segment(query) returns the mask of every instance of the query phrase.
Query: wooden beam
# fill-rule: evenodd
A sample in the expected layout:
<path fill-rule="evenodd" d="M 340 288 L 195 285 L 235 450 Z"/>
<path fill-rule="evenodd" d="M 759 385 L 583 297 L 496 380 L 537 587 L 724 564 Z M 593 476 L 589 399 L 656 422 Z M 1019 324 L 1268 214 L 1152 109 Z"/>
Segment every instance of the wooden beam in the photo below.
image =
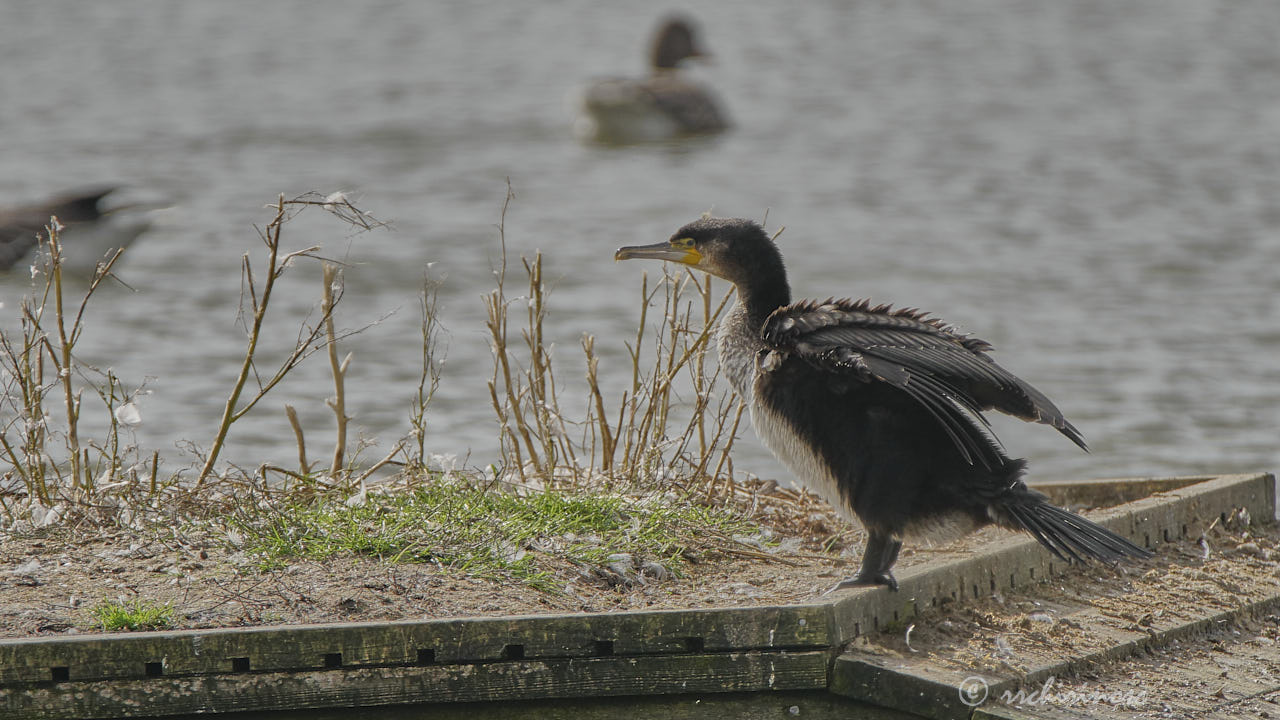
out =
<path fill-rule="evenodd" d="M 0 691 L 0 718 L 42 720 L 137 716 L 140 710 L 156 715 L 338 707 L 367 707 L 412 703 L 446 703 L 528 699 L 786 690 L 816 690 L 826 688 L 830 654 L 825 651 L 704 653 L 691 655 L 588 658 L 409 667 L 350 668 L 288 672 L 247 673 L 69 683 L 42 683 L 40 687 L 10 688 Z"/>

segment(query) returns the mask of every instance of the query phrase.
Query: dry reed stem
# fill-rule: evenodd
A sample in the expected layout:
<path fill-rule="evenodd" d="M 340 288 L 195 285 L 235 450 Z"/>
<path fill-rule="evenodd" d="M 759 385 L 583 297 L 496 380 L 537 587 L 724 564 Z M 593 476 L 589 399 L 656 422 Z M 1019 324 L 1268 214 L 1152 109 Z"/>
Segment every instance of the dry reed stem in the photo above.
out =
<path fill-rule="evenodd" d="M 335 443 L 329 473 L 332 478 L 337 478 L 342 470 L 346 448 L 348 422 L 351 418 L 345 414 L 345 376 L 352 357 L 349 353 L 343 361 L 338 361 L 337 338 L 333 320 L 333 313 L 337 300 L 341 295 L 341 291 L 335 292 L 334 288 L 341 280 L 341 276 L 336 265 L 326 261 L 322 265 L 323 290 L 322 311 L 328 357 L 335 388 L 335 397 L 325 402 L 335 414 L 336 420 Z"/>
<path fill-rule="evenodd" d="M 73 391 L 71 380 L 72 356 L 72 346 L 68 341 L 63 303 L 62 250 L 59 235 L 60 225 L 55 216 L 46 227 L 50 250 L 50 270 L 54 288 L 55 314 L 55 323 L 58 339 L 58 352 L 54 361 L 58 377 L 62 385 L 66 419 L 68 423 L 67 438 L 73 489 L 82 483 L 78 431 L 79 398 Z M 83 480 L 85 492 L 91 492 L 91 481 L 86 476 Z"/>
<path fill-rule="evenodd" d="M 306 475 L 310 473 L 310 465 L 307 459 L 305 441 L 305 435 L 295 408 L 291 405 L 285 404 L 285 411 L 290 424 L 295 436 L 298 451 L 299 461 L 299 466 L 301 474 Z"/>
<path fill-rule="evenodd" d="M 567 481 L 615 483 L 622 479 L 639 491 L 674 488 L 687 498 L 696 490 L 708 501 L 721 487 L 722 471 L 733 472 L 729 452 L 744 410 L 730 395 L 715 395 L 717 374 L 706 362 L 710 334 L 729 296 L 715 304 L 709 281 L 666 273 L 660 285 L 641 280 L 639 320 L 633 342 L 625 343 L 632 379 L 615 406 L 600 385 L 601 361 L 592 335 L 582 337 L 587 382 L 586 411 L 581 422 L 566 415 L 546 330 L 550 318 L 542 255 L 522 260 L 529 287 L 527 298 L 511 299 L 505 294 L 506 266 L 505 218 L 514 195 L 509 185 L 498 227 L 502 250 L 501 266 L 495 270 L 497 288 L 484 298 L 495 363 L 488 391 L 500 424 L 500 442 L 507 473 L 494 479 L 544 488 Z M 339 297 L 336 270 L 325 267 L 325 296 L 317 323 L 303 324 L 292 352 L 273 374 L 259 376 L 255 358 L 277 280 L 294 257 L 312 257 L 317 247 L 286 254 L 280 247 L 282 227 L 301 206 L 318 205 L 333 212 L 336 206 L 364 228 L 380 226 L 343 201 L 287 200 L 279 196 L 272 221 L 258 234 L 268 250 L 264 268 L 256 268 L 247 255 L 242 260 L 242 317 L 247 337 L 246 351 L 215 436 L 193 485 L 159 482 L 159 453 L 127 470 L 126 476 L 149 482 L 151 494 L 169 490 L 174 504 L 232 507 L 303 492 L 338 489 L 338 483 L 317 485 L 310 471 L 301 424 L 292 406 L 285 406 L 298 443 L 300 473 L 264 464 L 253 473 L 233 466 L 213 487 L 208 482 L 231 427 L 308 354 L 326 348 L 337 394 L 329 404 L 340 422 L 329 474 L 345 488 L 359 487 L 376 472 L 406 455 L 406 471 L 425 468 L 425 408 L 439 384 L 440 367 L 435 358 L 435 296 L 429 286 L 423 293 L 423 364 L 412 424 L 417 447 L 411 448 L 407 437 L 356 477 L 354 452 L 346 448 L 345 379 L 350 356 L 339 363 L 334 313 Z M 43 407 L 47 391 L 59 392 L 64 405 L 68 391 L 61 372 L 51 384 L 43 384 L 45 361 L 56 371 L 67 366 L 64 353 L 48 338 L 23 345 L 0 337 L 0 358 L 12 366 L 30 368 L 14 386 L 13 403 L 32 409 Z M 48 441 L 48 430 L 41 423 L 28 423 L 28 436 L 17 442 L 0 431 L 0 455 L 29 474 L 24 481 L 46 501 L 63 491 L 18 462 Z M 74 475 L 87 494 L 93 489 L 89 448 L 79 436 Z M 520 343 L 509 343 L 509 304 L 528 299 Z M 110 409 L 119 397 L 119 381 L 108 373 L 106 387 L 97 391 Z M 24 325 L 38 331 L 45 313 L 43 304 L 25 309 Z M 73 346 L 81 327 L 79 314 L 63 335 Z M 115 440 L 93 450 L 115 457 L 121 452 Z M 739 488 L 727 477 L 728 500 L 739 497 Z M 108 478 L 114 480 L 122 466 L 113 461 Z M 569 435 L 569 427 L 581 429 L 581 441 Z M 682 398 L 686 386 L 692 386 L 693 398 Z M 211 503 L 203 491 L 217 487 Z M 51 280 L 44 298 L 57 289 Z M 649 313 L 651 301 L 661 314 Z M 252 376 L 256 392 L 246 387 Z"/>
<path fill-rule="evenodd" d="M 212 472 L 231 426 L 237 416 L 237 404 L 252 371 L 257 345 L 261 336 L 261 330 L 275 281 L 278 277 L 279 232 L 285 217 L 285 201 L 282 193 L 278 198 L 275 217 L 261 236 L 267 247 L 267 277 L 261 298 L 256 291 L 250 258 L 247 252 L 242 258 L 243 276 L 247 284 L 253 317 L 246 352 L 231 392 L 224 406 L 223 413 L 204 464 L 197 477 L 197 489 L 201 486 Z"/>
<path fill-rule="evenodd" d="M 98 264 L 74 316 L 68 324 L 61 238 L 62 224 L 52 216 L 38 239 L 39 251 L 32 270 L 34 277 L 42 267 L 46 278 L 38 298 L 25 297 L 21 304 L 21 350 L 9 334 L 0 333 L 0 357 L 5 365 L 7 380 L 3 401 L 17 411 L 13 420 L 0 430 L 0 447 L 30 495 L 43 505 L 55 503 L 55 486 L 50 485 L 49 472 L 59 481 L 63 475 L 47 444 L 53 435 L 47 428 L 51 413 L 45 412 L 45 399 L 54 387 L 58 388 L 66 428 L 63 432 L 72 494 L 86 504 L 95 491 L 90 458 L 90 450 L 105 456 L 109 463 L 108 483 L 113 481 L 120 466 L 117 426 L 113 415 L 104 448 L 89 440 L 86 446 L 80 434 L 79 422 L 82 409 L 82 392 L 73 386 L 73 375 L 82 374 L 75 353 L 75 346 L 84 328 L 85 313 L 93 296 L 121 254 L 120 249 Z M 117 383 L 114 375 L 108 374 L 109 393 L 96 389 L 112 411 Z M 9 431 L 17 422 L 22 424 L 22 439 L 16 448 L 9 438 Z M 54 334 L 46 331 L 44 322 L 52 295 Z M 44 367 L 46 357 L 53 368 L 55 380 L 46 386 Z M 41 257 L 47 247 L 48 261 L 42 265 Z"/>
<path fill-rule="evenodd" d="M 376 472 L 385 466 L 394 462 L 394 458 L 404 450 L 405 440 L 402 439 L 381 459 L 375 462 L 360 475 L 356 477 L 353 483 L 351 483 L 352 487 L 357 488 L 362 487 L 364 482 Z"/>
<path fill-rule="evenodd" d="M 500 265 L 496 273 L 496 287 L 485 298 L 487 322 L 495 364 L 494 372 L 489 384 L 491 401 L 500 422 L 502 436 L 507 439 L 499 441 L 506 466 L 514 465 L 521 480 L 525 480 L 525 453 L 538 476 L 547 474 L 538 452 L 539 442 L 535 441 L 535 434 L 524 414 L 525 386 L 516 380 L 511 367 L 508 338 L 508 301 L 505 291 L 507 260 L 505 236 L 505 218 L 514 195 L 509 180 L 498 226 L 501 254 Z M 509 462 L 508 451 L 515 454 L 515 463 Z M 497 386 L 500 381 L 502 386 L 502 396 L 500 400 Z"/>
<path fill-rule="evenodd" d="M 728 432 L 729 441 L 721 449 L 715 471 L 710 475 L 705 497 L 709 500 L 718 487 L 718 478 L 724 476 L 729 478 L 732 483 L 732 470 L 722 475 L 727 465 L 731 468 L 731 463 L 729 451 L 733 441 L 737 436 L 740 423 L 746 409 L 746 404 L 736 397 L 736 392 L 733 397 L 738 400 L 733 422 Z"/>
<path fill-rule="evenodd" d="M 34 449 L 42 446 L 43 423 L 35 423 L 36 407 L 42 417 L 41 382 L 37 377 L 38 369 L 33 367 L 31 355 L 36 352 L 36 365 L 40 365 L 42 356 L 29 320 L 31 312 L 28 302 L 24 302 L 21 322 L 23 346 L 21 350 L 16 350 L 9 336 L 0 334 L 0 342 L 12 382 L 18 386 L 21 400 L 15 404 L 15 419 L 0 432 L 0 441 L 16 473 L 21 477 L 28 492 L 45 505 L 48 500 L 48 489 L 43 476 L 43 463 L 36 463 Z M 8 429 L 17 422 L 22 422 L 21 460 L 18 452 L 8 440 Z M 6 401 L 13 396 L 5 392 Z"/>
<path fill-rule="evenodd" d="M 631 366 L 631 382 L 614 412 L 601 385 L 601 363 L 593 334 L 581 337 L 586 382 L 586 415 L 580 422 L 564 417 L 552 355 L 544 334 L 549 315 L 543 257 L 521 258 L 529 288 L 518 360 L 509 340 L 509 300 L 505 290 L 506 272 L 505 215 L 513 196 L 508 189 L 499 230 L 502 259 L 496 275 L 498 286 L 485 297 L 488 327 L 495 364 L 489 385 L 490 399 L 500 424 L 504 464 L 521 483 L 535 475 L 542 485 L 586 479 L 611 486 L 621 478 L 632 484 L 662 478 L 679 485 L 729 467 L 728 452 L 742 416 L 731 394 L 713 405 L 716 372 L 709 372 L 705 358 L 713 328 L 732 295 L 728 292 L 718 303 L 713 300 L 711 283 L 691 275 L 664 274 L 664 282 L 651 287 L 645 275 L 640 288 L 640 321 L 633 340 L 625 345 Z M 673 413 L 679 404 L 688 420 L 672 428 Z M 687 384 L 693 388 L 692 404 L 681 399 L 679 388 Z M 649 304 L 661 305 L 662 311 L 653 324 L 649 323 Z M 581 441 L 570 439 L 567 428 L 570 424 L 581 428 Z M 692 302 L 686 299 L 691 287 L 697 295 Z"/>
<path fill-rule="evenodd" d="M 331 316 L 341 294 L 331 293 L 325 298 L 321 320 L 313 326 L 304 323 L 292 353 L 272 374 L 259 377 L 253 353 L 260 344 L 262 318 L 269 308 L 274 284 L 293 258 L 310 257 L 317 247 L 287 254 L 279 249 L 281 225 L 306 206 L 320 206 L 363 231 L 383 225 L 336 194 L 322 201 L 309 194 L 288 202 L 279 196 L 272 223 L 259 234 L 269 253 L 265 276 L 259 275 L 246 255 L 242 267 L 245 288 L 240 312 L 250 343 L 212 448 L 204 457 L 200 476 L 192 484 L 181 484 L 181 470 L 170 478 L 160 478 L 160 454 L 154 451 L 146 461 L 137 458 L 139 449 L 120 438 L 127 422 L 117 412 L 137 391 L 127 392 L 112 371 L 100 371 L 79 361 L 76 344 L 84 330 L 89 302 L 120 256 L 118 251 L 98 266 L 74 316 L 65 294 L 60 227 L 54 217 L 40 243 L 49 245 L 44 284 L 21 304 L 21 334 L 0 332 L 0 366 L 5 370 L 2 402 L 7 420 L 0 427 L 0 460 L 12 465 L 12 476 L 23 484 L 31 504 L 49 507 L 69 502 L 77 512 L 63 515 L 63 525 L 72 529 L 114 518 L 126 524 L 148 509 L 165 507 L 169 513 L 206 512 L 213 506 L 224 508 L 277 492 L 236 466 L 216 487 L 206 484 L 231 423 L 242 417 L 308 355 L 353 333 L 337 333 Z M 83 390 L 75 378 L 83 378 L 106 408 L 108 425 L 104 440 L 86 436 L 79 424 L 87 407 L 82 404 Z M 291 406 L 286 408 L 299 443 L 300 463 L 304 473 L 309 470 L 300 423 Z M 403 452 L 403 443 L 359 477 L 360 482 Z M 164 503 L 138 506 L 129 501 L 147 492 L 153 499 L 164 493 Z M 13 523 L 16 503 L 0 502 L 0 511 Z M 341 466 L 351 452 L 341 440 L 342 460 L 337 461 L 339 473 L 351 473 Z M 61 455 L 50 441 L 61 435 L 66 445 Z M 252 375 L 257 389 L 251 396 L 245 386 Z M 345 392 L 339 388 L 337 403 L 341 406 Z M 345 376 L 348 359 L 337 367 Z M 309 492 L 315 484 L 302 476 Z"/>
<path fill-rule="evenodd" d="M 439 387 L 444 359 L 436 356 L 439 335 L 442 331 L 437 312 L 439 284 L 424 276 L 423 289 L 420 295 L 420 306 L 422 314 L 421 335 L 422 339 L 421 360 L 421 372 L 412 410 L 410 416 L 411 434 L 416 444 L 415 454 L 407 464 L 410 472 L 426 469 L 426 420 L 427 410 Z"/>
<path fill-rule="evenodd" d="M 598 371 L 599 359 L 594 353 L 594 336 L 585 333 L 581 341 L 587 364 L 586 378 L 591 399 L 594 405 L 596 424 L 594 428 L 598 430 L 601 443 L 601 447 L 598 454 L 600 458 L 600 471 L 607 475 L 612 468 L 612 462 L 616 441 L 608 423 L 608 417 L 604 404 L 604 400 L 599 384 Z M 593 463 L 590 469 L 593 473 L 595 469 L 594 460 L 597 455 L 594 441 L 590 447 Z"/>
<path fill-rule="evenodd" d="M 258 374 L 255 361 L 265 319 L 276 282 L 296 258 L 313 257 L 320 248 L 316 246 L 281 254 L 280 245 L 283 227 L 295 212 L 310 206 L 319 206 L 362 231 L 386 225 L 356 208 L 344 197 L 315 200 L 309 195 L 287 201 L 280 194 L 276 204 L 267 206 L 276 210 L 273 220 L 258 234 L 267 249 L 265 281 L 259 291 L 248 252 L 242 258 L 242 276 L 245 288 L 242 293 L 242 303 L 247 297 L 252 315 L 246 328 L 248 337 L 244 358 L 227 400 L 212 443 L 194 484 L 197 490 L 202 487 L 212 473 L 232 424 L 249 412 L 300 363 L 317 350 L 361 331 L 365 328 L 334 335 L 325 340 L 326 327 L 341 296 L 340 291 L 334 294 L 330 303 L 323 307 L 319 322 L 309 326 L 304 323 L 292 349 L 270 377 L 265 380 Z M 258 385 L 254 393 L 245 403 L 240 401 L 251 374 Z"/>

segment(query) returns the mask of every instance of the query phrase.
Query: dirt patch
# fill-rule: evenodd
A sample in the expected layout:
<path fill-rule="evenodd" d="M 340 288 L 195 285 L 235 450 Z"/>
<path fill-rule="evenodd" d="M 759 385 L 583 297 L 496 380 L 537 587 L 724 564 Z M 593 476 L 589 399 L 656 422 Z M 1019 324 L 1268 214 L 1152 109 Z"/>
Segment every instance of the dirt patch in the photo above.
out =
<path fill-rule="evenodd" d="M 828 506 L 806 495 L 779 489 L 754 513 L 771 542 L 752 545 L 749 540 L 730 553 L 692 554 L 674 576 L 644 558 L 625 557 L 602 567 L 583 568 L 565 564 L 555 569 L 559 592 L 543 592 L 516 581 L 472 576 L 431 564 L 383 561 L 367 557 L 291 561 L 283 568 L 263 570 L 257 557 L 234 548 L 225 536 L 205 532 L 89 533 L 63 529 L 38 536 L 9 536 L 0 541 L 0 638 L 87 632 L 98 629 L 91 608 L 105 601 L 143 600 L 173 606 L 173 628 L 204 628 L 281 624 L 431 619 L 452 617 L 742 606 L 807 602 L 853 570 L 847 567 L 862 544 L 861 533 L 838 521 Z"/>
<path fill-rule="evenodd" d="M 224 536 L 200 532 L 139 534 L 120 532 L 109 534 L 61 530 L 36 537 L 8 536 L 0 542 L 0 638 L 98 631 L 91 608 L 104 601 L 140 600 L 173 606 L 173 629 L 312 623 L 434 619 L 454 617 L 752 606 L 813 602 L 842 578 L 854 573 L 864 534 L 838 519 L 829 506 L 806 493 L 771 486 L 753 491 L 752 515 L 770 542 L 689 558 L 676 575 L 646 569 L 645 558 L 624 558 L 622 564 L 591 568 L 563 565 L 556 570 L 560 592 L 542 592 L 515 581 L 478 577 L 433 565 L 351 557 L 323 561 L 295 560 L 282 569 L 263 570 L 256 557 L 233 548 Z M 948 552 L 979 547 L 1005 531 L 989 529 L 944 547 Z M 931 558 L 930 548 L 905 548 L 898 566 L 904 568 Z"/>
<path fill-rule="evenodd" d="M 7 537 L 0 541 L 0 638 L 90 632 L 97 630 L 91 608 L 105 600 L 141 600 L 173 606 L 173 628 L 206 628 L 282 624 L 433 619 L 455 617 L 748 606 L 811 602 L 856 568 L 862 533 L 839 521 L 824 502 L 780 488 L 754 513 L 773 543 L 688 561 L 676 577 L 646 570 L 643 558 L 624 558 L 623 567 L 578 568 L 566 565 L 557 574 L 560 592 L 543 592 L 514 581 L 479 577 L 429 564 L 388 562 L 362 556 L 323 561 L 297 560 L 280 569 L 263 570 L 256 558 L 231 546 L 225 537 L 196 532 L 183 535 L 90 534 L 61 530 L 38 537 Z M 919 620 L 912 641 L 916 647 L 949 646 L 965 666 L 1009 667 L 996 637 L 1022 635 L 1069 648 L 1084 640 L 1068 621 L 1044 623 L 1040 615 L 1061 616 L 1082 604 L 1105 605 L 1116 595 L 1116 614 L 1134 624 L 1165 611 L 1161 604 L 1171 582 L 1230 604 L 1230 578 L 1260 573 L 1275 581 L 1280 538 L 1273 527 L 1251 535 L 1216 529 L 1208 559 L 1194 542 L 1163 546 L 1157 558 L 1114 570 L 1094 565 L 1052 582 Z M 1007 531 L 988 529 L 938 549 L 952 554 L 980 548 Z M 898 565 L 904 568 L 936 557 L 929 547 L 907 547 Z M 873 640 L 883 652 L 909 653 L 901 637 L 886 634 Z"/>

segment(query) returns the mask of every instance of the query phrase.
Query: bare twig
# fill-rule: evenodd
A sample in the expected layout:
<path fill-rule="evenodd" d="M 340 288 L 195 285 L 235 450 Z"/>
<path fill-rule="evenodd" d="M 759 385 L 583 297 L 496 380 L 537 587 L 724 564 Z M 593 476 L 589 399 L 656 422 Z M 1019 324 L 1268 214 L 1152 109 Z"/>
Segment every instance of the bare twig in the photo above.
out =
<path fill-rule="evenodd" d="M 604 398 L 599 386 L 598 375 L 599 360 L 594 353 L 594 336 L 587 334 L 582 337 L 582 345 L 587 363 L 587 376 L 588 386 L 594 406 L 596 418 L 601 440 L 601 445 L 599 453 L 601 471 L 608 474 L 612 468 L 612 463 L 616 441 L 613 432 L 610 428 Z M 592 452 L 593 457 L 597 454 Z"/>
<path fill-rule="evenodd" d="M 507 309 L 511 302 L 505 294 L 505 211 L 512 197 L 509 191 L 499 227 L 503 258 L 496 276 L 499 285 L 486 298 L 490 339 L 494 354 L 494 369 L 490 385 L 490 398 L 499 421 L 504 462 L 523 483 L 532 472 L 544 483 L 583 478 L 579 454 L 586 451 L 589 476 L 610 484 L 615 480 L 680 482 L 705 476 L 711 467 L 718 473 L 728 467 L 727 448 L 736 434 L 735 402 L 713 393 L 715 376 L 705 359 L 714 325 L 732 295 L 713 301 L 711 283 L 690 275 L 666 276 L 666 282 L 651 288 L 646 278 L 641 287 L 640 322 L 633 341 L 626 346 L 631 364 L 631 388 L 624 392 L 616 410 L 611 410 L 600 380 L 601 368 L 595 338 L 587 333 L 581 341 L 586 364 L 587 412 L 582 422 L 569 422 L 561 409 L 551 349 L 544 331 L 549 311 L 542 255 L 522 259 L 529 287 L 520 354 L 510 345 Z M 582 427 L 582 440 L 576 443 L 567 434 L 569 424 Z M 649 323 L 649 304 L 659 304 L 663 312 Z M 691 402 L 685 401 L 680 392 L 691 386 Z M 693 303 L 685 299 L 690 288 L 697 294 Z M 678 425 L 672 422 L 673 412 L 683 419 Z"/>
<path fill-rule="evenodd" d="M 334 306 L 341 295 L 341 276 L 336 265 L 326 262 L 322 264 L 323 290 L 322 312 L 329 363 L 335 387 L 335 397 L 327 403 L 336 416 L 336 438 L 329 473 L 331 477 L 337 478 L 343 466 L 347 436 L 347 426 L 350 419 L 345 413 L 345 376 L 352 356 L 348 354 L 340 363 L 338 359 L 337 340 L 333 319 Z"/>
<path fill-rule="evenodd" d="M 67 428 L 67 437 L 71 475 L 74 487 L 83 483 L 86 492 L 91 492 L 91 479 L 81 474 L 80 448 L 78 434 L 79 398 L 72 388 L 72 345 L 68 340 L 63 303 L 62 251 L 59 234 L 62 227 L 55 216 L 45 228 L 48 234 L 50 251 L 50 272 L 53 279 L 55 308 L 55 323 L 58 339 L 58 354 L 55 365 L 63 390 Z"/>
<path fill-rule="evenodd" d="M 493 376 L 489 384 L 491 400 L 500 422 L 503 454 L 506 466 L 514 466 L 521 479 L 525 478 L 524 463 L 520 446 L 522 442 L 536 473 L 543 474 L 543 467 L 538 454 L 538 447 L 523 411 L 523 389 L 513 373 L 508 351 L 508 300 L 505 294 L 506 260 L 505 224 L 507 211 L 514 195 L 509 180 L 498 227 L 501 255 L 500 265 L 496 273 L 496 288 L 485 297 L 487 321 L 495 363 Z M 508 454 L 514 454 L 514 463 L 507 458 Z M 501 397 L 497 389 L 500 383 L 502 390 Z"/>
<path fill-rule="evenodd" d="M 197 478 L 197 486 L 203 483 L 212 472 L 231 426 L 236 418 L 238 403 L 252 368 L 262 326 L 275 282 L 278 277 L 280 229 L 284 221 L 286 208 L 284 196 L 280 194 L 276 207 L 276 215 L 262 236 L 268 251 L 266 282 L 260 298 L 255 290 L 251 263 L 248 254 L 243 257 L 244 276 L 249 287 L 248 296 L 252 304 L 252 316 L 247 348 L 240 370 L 227 401 L 213 441 Z"/>
<path fill-rule="evenodd" d="M 421 373 L 410 417 L 411 433 L 416 445 L 415 452 L 409 463 L 414 470 L 421 470 L 426 468 L 426 418 L 427 410 L 439 387 L 446 352 L 439 349 L 439 337 L 443 329 L 439 321 L 437 308 L 440 283 L 425 275 L 420 300 L 422 317 L 421 332 L 422 341 L 421 360 Z"/>
<path fill-rule="evenodd" d="M 287 417 L 294 432 L 298 449 L 300 473 L 305 475 L 310 473 L 310 465 L 307 459 L 304 432 L 295 409 L 292 405 L 286 404 L 285 409 Z"/>
<path fill-rule="evenodd" d="M 314 352 L 360 331 L 335 333 L 329 321 L 341 296 L 340 291 L 333 293 L 322 309 L 320 321 L 311 326 L 303 325 L 293 348 L 270 377 L 264 380 L 258 375 L 255 362 L 263 325 L 277 280 L 296 258 L 315 257 L 318 245 L 287 253 L 281 253 L 281 235 L 284 224 L 298 211 L 308 206 L 320 206 L 363 231 L 385 225 L 353 207 L 340 193 L 321 199 L 314 193 L 287 202 L 281 194 L 276 204 L 268 206 L 276 210 L 273 219 L 259 235 L 267 249 L 266 272 L 259 290 L 248 254 L 243 259 L 244 296 L 249 300 L 251 315 L 246 322 L 248 338 L 244 358 L 225 405 L 217 430 L 196 480 L 196 487 L 200 488 L 210 475 L 223 448 L 231 425 L 246 414 L 300 363 Z M 257 390 L 243 403 L 241 399 L 250 376 L 256 378 Z"/>
<path fill-rule="evenodd" d="M 381 468 L 392 463 L 396 455 L 402 452 L 404 448 L 404 442 L 402 439 L 395 447 L 381 459 L 365 470 L 365 472 L 358 476 L 352 484 L 356 487 L 361 487 L 365 481 Z"/>

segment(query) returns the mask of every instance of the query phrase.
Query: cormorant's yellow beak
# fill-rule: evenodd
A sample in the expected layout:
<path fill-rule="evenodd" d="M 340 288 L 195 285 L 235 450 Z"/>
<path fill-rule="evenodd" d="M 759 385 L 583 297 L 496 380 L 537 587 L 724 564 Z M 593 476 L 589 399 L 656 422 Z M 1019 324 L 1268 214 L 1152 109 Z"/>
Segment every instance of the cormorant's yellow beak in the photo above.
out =
<path fill-rule="evenodd" d="M 622 247 L 615 252 L 615 260 L 639 259 L 655 259 L 680 263 L 695 266 L 700 263 L 702 256 L 694 246 L 693 240 L 689 238 L 680 238 L 651 245 Z"/>

